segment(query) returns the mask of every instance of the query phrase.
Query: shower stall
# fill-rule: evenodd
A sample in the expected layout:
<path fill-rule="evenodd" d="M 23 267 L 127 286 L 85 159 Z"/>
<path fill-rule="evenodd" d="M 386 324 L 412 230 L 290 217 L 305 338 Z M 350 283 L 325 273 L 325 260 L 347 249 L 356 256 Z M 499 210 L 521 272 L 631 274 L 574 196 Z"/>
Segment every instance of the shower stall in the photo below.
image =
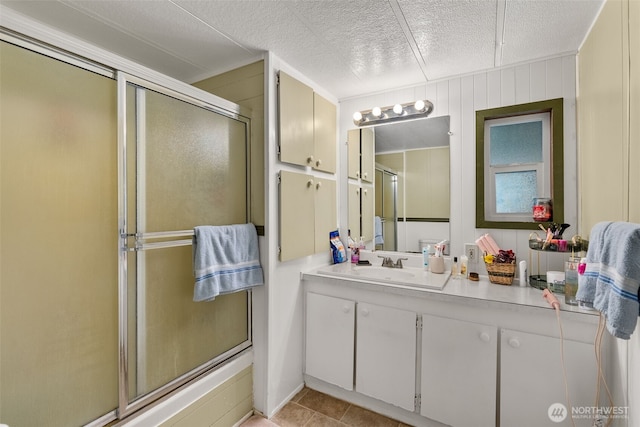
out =
<path fill-rule="evenodd" d="M 9 425 L 103 425 L 131 414 L 251 347 L 250 292 L 242 292 L 221 296 L 210 302 L 193 302 L 192 239 L 193 226 L 247 223 L 249 210 L 249 117 L 238 107 L 184 86 L 161 85 L 4 33 L 0 33 L 0 85 L 1 99 L 0 170 L 1 197 L 0 210 L 1 273 L 0 292 L 0 420 Z"/>

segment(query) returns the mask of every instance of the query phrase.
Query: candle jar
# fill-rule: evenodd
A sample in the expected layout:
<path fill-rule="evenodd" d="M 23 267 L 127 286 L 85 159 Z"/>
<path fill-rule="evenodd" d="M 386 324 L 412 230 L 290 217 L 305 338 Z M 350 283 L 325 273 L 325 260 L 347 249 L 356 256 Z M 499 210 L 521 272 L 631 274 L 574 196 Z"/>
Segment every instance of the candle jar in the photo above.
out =
<path fill-rule="evenodd" d="M 553 220 L 552 209 L 552 202 L 550 198 L 534 198 L 533 203 L 533 220 L 537 222 L 550 222 Z"/>

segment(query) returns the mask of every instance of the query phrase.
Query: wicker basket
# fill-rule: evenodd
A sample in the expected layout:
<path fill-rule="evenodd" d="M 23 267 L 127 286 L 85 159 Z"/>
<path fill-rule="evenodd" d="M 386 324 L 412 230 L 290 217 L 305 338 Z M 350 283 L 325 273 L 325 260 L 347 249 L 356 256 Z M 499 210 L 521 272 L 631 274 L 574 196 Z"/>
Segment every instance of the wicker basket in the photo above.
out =
<path fill-rule="evenodd" d="M 515 274 L 516 266 L 515 259 L 513 263 L 485 263 L 486 267 L 489 277 L 490 282 L 495 284 L 504 285 L 508 286 L 512 284 Z"/>

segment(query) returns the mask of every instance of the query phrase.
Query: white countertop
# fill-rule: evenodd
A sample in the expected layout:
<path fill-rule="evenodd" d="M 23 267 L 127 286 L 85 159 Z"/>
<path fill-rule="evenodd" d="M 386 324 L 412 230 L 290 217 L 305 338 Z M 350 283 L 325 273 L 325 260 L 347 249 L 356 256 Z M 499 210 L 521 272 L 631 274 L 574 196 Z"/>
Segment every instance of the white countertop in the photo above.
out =
<path fill-rule="evenodd" d="M 361 279 L 348 276 L 341 277 L 325 274 L 321 272 L 326 266 L 303 273 L 302 278 L 307 280 L 320 278 L 324 281 L 341 281 L 347 283 L 352 287 L 383 292 L 405 295 L 415 297 L 449 300 L 467 299 L 471 301 L 497 303 L 539 308 L 552 309 L 544 299 L 541 290 L 529 286 L 523 287 L 515 283 L 511 286 L 494 284 L 490 282 L 487 276 L 480 276 L 480 281 L 473 281 L 463 278 L 449 278 L 442 290 L 426 288 L 420 288 L 413 286 L 404 286 L 400 284 L 369 281 L 365 278 Z M 598 311 L 589 311 L 581 309 L 577 306 L 568 305 L 564 303 L 564 295 L 555 294 L 561 304 L 561 311 L 583 315 L 597 315 Z M 349 269 L 346 265 L 343 269 Z"/>

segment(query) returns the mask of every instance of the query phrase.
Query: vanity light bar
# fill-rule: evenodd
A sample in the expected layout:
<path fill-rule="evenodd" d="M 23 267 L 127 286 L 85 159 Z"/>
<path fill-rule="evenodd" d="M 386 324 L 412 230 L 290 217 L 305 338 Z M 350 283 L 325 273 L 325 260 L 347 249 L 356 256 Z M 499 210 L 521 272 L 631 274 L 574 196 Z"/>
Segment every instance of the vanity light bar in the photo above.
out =
<path fill-rule="evenodd" d="M 360 127 L 364 127 L 384 123 L 421 118 L 427 117 L 434 109 L 433 103 L 427 100 L 420 100 L 413 102 L 384 107 L 375 107 L 369 110 L 365 110 L 354 113 L 353 118 L 354 123 Z"/>

